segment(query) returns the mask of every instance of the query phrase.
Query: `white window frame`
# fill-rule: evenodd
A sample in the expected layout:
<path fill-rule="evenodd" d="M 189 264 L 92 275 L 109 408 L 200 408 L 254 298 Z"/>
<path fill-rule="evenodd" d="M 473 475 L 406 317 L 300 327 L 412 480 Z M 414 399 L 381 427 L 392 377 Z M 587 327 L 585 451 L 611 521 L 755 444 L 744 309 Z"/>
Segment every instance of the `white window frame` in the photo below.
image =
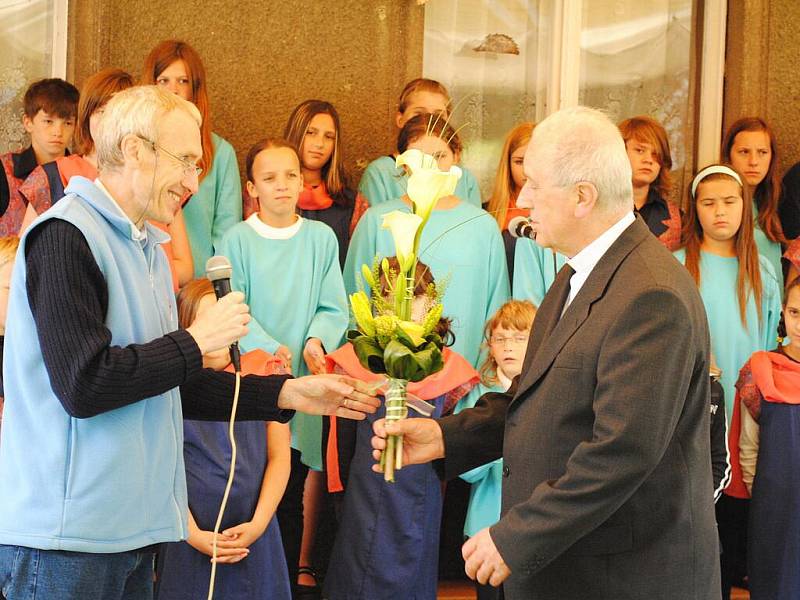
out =
<path fill-rule="evenodd" d="M 53 19 L 52 55 L 51 76 L 66 79 L 67 69 L 68 22 L 68 0 L 54 0 Z"/>

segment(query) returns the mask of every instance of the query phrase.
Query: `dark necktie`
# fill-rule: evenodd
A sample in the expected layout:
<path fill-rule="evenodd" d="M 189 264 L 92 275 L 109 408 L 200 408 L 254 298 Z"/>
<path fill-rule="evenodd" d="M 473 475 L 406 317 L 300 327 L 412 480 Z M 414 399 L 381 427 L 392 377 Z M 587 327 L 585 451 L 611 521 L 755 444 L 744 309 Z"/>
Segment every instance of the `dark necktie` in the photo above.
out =
<path fill-rule="evenodd" d="M 564 265 L 558 273 L 553 285 L 552 290 L 557 299 L 556 306 L 559 308 L 557 313 L 559 319 L 562 316 L 565 309 L 565 305 L 569 296 L 571 288 L 570 283 L 571 278 L 575 271 L 567 262 Z"/>

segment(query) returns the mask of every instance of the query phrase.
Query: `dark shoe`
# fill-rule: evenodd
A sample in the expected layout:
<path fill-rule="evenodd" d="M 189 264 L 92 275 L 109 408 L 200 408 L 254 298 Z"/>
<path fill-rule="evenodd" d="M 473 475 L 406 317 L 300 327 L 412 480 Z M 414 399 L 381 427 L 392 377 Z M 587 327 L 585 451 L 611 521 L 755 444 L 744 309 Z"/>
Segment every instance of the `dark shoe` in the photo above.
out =
<path fill-rule="evenodd" d="M 313 568 L 306 566 L 302 566 L 298 568 L 298 575 L 306 575 L 311 577 L 315 580 L 315 585 L 307 585 L 295 584 L 295 591 L 294 600 L 321 600 L 322 596 L 320 587 L 317 583 L 317 575 Z"/>

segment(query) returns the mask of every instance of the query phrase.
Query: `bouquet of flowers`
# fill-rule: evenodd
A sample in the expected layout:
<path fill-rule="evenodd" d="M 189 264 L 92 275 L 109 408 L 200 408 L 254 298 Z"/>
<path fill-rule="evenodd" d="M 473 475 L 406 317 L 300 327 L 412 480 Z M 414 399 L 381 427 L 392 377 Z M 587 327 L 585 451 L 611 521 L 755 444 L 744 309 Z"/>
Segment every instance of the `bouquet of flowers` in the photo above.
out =
<path fill-rule="evenodd" d="M 462 171 L 453 165 L 447 173 L 439 170 L 436 159 L 413 148 L 399 156 L 396 162 L 398 167 L 404 166 L 410 173 L 406 190 L 414 211 L 410 213 L 395 211 L 384 214 L 382 226 L 390 230 L 394 243 L 399 269 L 392 268 L 386 258 L 376 257 L 372 267 L 362 264 L 362 277 L 371 290 L 369 297 L 363 289 L 349 297 L 357 328 L 348 332 L 347 336 L 361 364 L 371 372 L 387 375 L 385 398 L 387 420 L 398 420 L 407 417 L 407 383 L 420 381 L 443 368 L 442 349 L 444 340 L 435 332 L 443 311 L 441 289 L 427 290 L 428 301 L 425 314 L 418 322 L 411 318 L 421 234 L 438 200 L 453 193 Z M 402 436 L 389 436 L 381 461 L 385 480 L 393 483 L 395 470 L 402 468 Z M 389 291 L 384 297 L 383 289 Z"/>

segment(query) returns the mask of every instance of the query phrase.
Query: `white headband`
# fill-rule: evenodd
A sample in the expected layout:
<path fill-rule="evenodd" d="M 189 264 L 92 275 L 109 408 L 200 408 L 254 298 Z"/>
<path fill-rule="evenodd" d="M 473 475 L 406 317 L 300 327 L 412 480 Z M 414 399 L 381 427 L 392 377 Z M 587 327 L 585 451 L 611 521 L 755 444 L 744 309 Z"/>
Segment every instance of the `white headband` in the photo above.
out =
<path fill-rule="evenodd" d="M 693 200 L 695 197 L 697 188 L 700 182 L 707 177 L 713 174 L 725 174 L 735 179 L 742 188 L 743 186 L 741 179 L 738 173 L 730 167 L 723 165 L 711 165 L 701 170 L 693 179 L 691 187 L 691 193 Z"/>

